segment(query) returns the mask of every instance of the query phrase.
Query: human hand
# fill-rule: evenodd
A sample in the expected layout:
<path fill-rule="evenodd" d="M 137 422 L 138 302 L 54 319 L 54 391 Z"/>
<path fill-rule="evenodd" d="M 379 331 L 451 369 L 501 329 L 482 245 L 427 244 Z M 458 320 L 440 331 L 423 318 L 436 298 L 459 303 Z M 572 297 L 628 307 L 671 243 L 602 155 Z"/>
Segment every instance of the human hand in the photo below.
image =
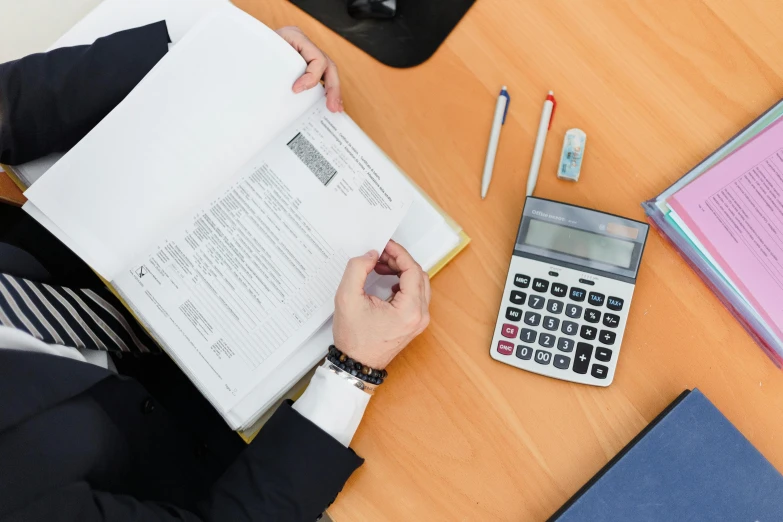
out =
<path fill-rule="evenodd" d="M 429 277 L 405 249 L 394 241 L 390 241 L 379 258 L 377 253 L 373 251 L 363 256 L 350 259 L 335 298 L 335 309 L 333 329 L 335 346 L 349 357 L 374 369 L 384 369 L 406 345 L 423 331 L 429 323 L 429 307 L 431 292 Z M 375 296 L 366 294 L 364 288 L 368 275 L 374 270 L 383 275 L 399 275 L 401 281 L 392 289 L 395 293 L 391 301 L 384 301 Z"/>
<path fill-rule="evenodd" d="M 296 94 L 315 87 L 323 77 L 327 100 L 327 108 L 332 112 L 340 112 L 344 110 L 340 87 L 340 82 L 336 64 L 307 37 L 298 27 L 288 26 L 275 31 L 300 54 L 308 64 L 305 74 L 295 81 L 293 89 Z"/>

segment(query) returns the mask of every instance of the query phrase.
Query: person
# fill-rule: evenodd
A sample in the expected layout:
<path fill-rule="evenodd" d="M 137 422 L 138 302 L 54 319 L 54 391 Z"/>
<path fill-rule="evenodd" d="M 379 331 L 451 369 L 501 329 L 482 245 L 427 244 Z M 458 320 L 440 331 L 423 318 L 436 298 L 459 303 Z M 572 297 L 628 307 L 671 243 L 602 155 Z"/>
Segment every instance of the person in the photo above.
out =
<path fill-rule="evenodd" d="M 363 460 L 348 447 L 376 384 L 386 375 L 384 368 L 428 325 L 431 291 L 428 276 L 403 247 L 391 241 L 382 253 L 374 252 L 349 260 L 335 298 L 334 341 L 329 360 L 317 370 L 301 399 L 281 404 L 250 445 L 243 444 L 166 355 L 155 355 L 155 345 L 87 267 L 51 235 L 17 208 L 0 206 L 0 521 L 96 522 L 101 521 L 313 521 L 319 517 Z M 52 70 L 53 57 L 42 55 L 0 66 L 0 152 L 17 160 L 41 154 L 54 142 L 67 145 L 75 139 L 66 130 L 41 127 L 41 115 L 28 111 L 26 120 L 20 119 L 15 102 L 27 107 L 57 107 L 63 100 L 51 100 L 52 93 L 40 85 Z M 307 71 L 292 87 L 298 93 L 324 81 L 329 110 L 343 110 L 338 73 L 333 62 L 298 29 L 289 27 L 278 31 L 308 62 Z M 400 276 L 393 298 L 388 303 L 364 292 L 365 281 L 372 271 Z M 115 54 L 105 52 L 115 44 L 99 40 L 101 52 L 87 46 L 75 55 L 77 62 L 91 56 L 129 73 Z M 141 42 L 124 34 L 121 48 L 132 47 L 141 53 L 152 36 L 148 27 Z M 85 132 L 101 118 L 76 112 L 68 117 Z M 122 99 L 119 89 L 101 109 L 105 112 Z M 93 61 L 90 69 L 99 83 L 107 78 Z M 19 130 L 31 119 L 36 120 L 38 133 Z M 83 84 L 75 91 L 85 95 L 91 84 Z M 145 62 L 148 70 L 158 60 L 153 57 Z M 134 82 L 144 75 L 137 69 Z"/>

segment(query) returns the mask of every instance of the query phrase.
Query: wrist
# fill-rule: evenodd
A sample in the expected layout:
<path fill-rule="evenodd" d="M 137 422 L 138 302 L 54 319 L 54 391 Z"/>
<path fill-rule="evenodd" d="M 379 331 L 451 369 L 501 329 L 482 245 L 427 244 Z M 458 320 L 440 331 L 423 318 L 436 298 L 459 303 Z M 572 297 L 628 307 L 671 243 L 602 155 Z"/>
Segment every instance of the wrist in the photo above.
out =
<path fill-rule="evenodd" d="M 382 384 L 388 374 L 385 369 L 371 366 L 352 357 L 333 345 L 328 348 L 327 360 L 344 371 L 365 382 L 376 385 Z"/>

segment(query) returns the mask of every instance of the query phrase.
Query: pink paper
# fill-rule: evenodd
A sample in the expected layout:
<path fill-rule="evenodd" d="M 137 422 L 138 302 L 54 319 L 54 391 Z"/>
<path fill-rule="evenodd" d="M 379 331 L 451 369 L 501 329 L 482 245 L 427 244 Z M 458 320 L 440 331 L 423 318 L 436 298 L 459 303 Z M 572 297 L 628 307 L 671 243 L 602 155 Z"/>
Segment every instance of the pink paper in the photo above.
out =
<path fill-rule="evenodd" d="M 681 190 L 670 201 L 670 205 L 686 224 L 774 331 L 783 340 L 783 120 L 779 120 L 755 138 Z"/>

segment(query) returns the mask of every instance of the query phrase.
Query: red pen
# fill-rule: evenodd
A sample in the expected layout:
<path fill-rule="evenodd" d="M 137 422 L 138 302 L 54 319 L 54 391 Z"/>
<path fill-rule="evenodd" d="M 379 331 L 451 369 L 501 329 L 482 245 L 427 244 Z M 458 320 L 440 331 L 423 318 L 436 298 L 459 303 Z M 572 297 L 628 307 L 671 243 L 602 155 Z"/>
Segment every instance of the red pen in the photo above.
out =
<path fill-rule="evenodd" d="M 556 105 L 553 91 L 549 91 L 543 106 L 540 122 L 529 173 L 528 177 L 526 195 L 531 196 L 535 188 L 548 132 L 552 122 Z"/>

